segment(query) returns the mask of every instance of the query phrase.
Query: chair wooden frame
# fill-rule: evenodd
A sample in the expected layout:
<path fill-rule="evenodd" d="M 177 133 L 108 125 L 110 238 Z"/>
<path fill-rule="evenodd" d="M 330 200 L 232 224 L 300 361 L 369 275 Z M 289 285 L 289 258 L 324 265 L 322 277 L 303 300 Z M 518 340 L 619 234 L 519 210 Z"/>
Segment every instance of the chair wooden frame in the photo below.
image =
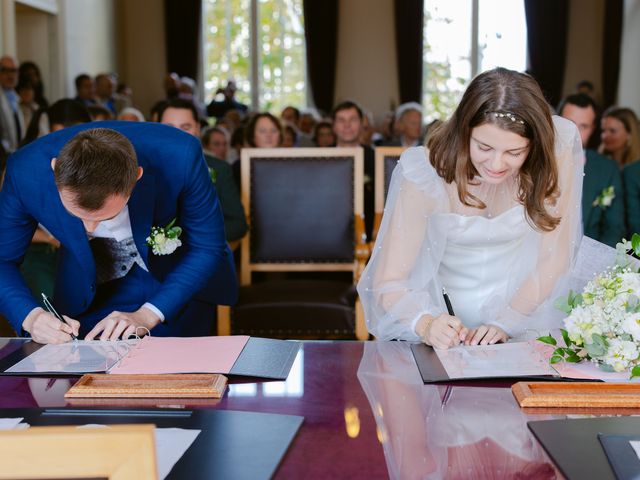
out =
<path fill-rule="evenodd" d="M 377 236 L 381 224 L 384 208 L 385 201 L 384 182 L 385 178 L 384 163 L 385 157 L 392 156 L 400 157 L 407 147 L 397 146 L 388 146 L 384 147 L 375 147 L 375 168 L 374 191 L 374 205 L 375 211 L 374 224 L 372 233 L 372 237 L 370 240 L 372 249 Z"/>
<path fill-rule="evenodd" d="M 277 148 L 271 149 L 249 148 L 243 149 L 241 155 L 241 200 L 247 216 L 247 224 L 250 224 L 250 202 L 251 194 L 250 163 L 252 158 L 300 158 L 337 157 L 352 156 L 354 160 L 354 220 L 356 242 L 353 263 L 250 263 L 250 230 L 241 240 L 241 252 L 240 285 L 245 286 L 251 284 L 251 277 L 253 272 L 347 271 L 353 272 L 353 282 L 357 283 L 368 259 L 370 254 L 369 246 L 366 240 L 363 211 L 364 195 L 363 183 L 364 179 L 364 150 L 360 147 L 352 148 Z M 229 335 L 231 331 L 230 320 L 230 306 L 218 306 L 218 335 Z M 364 320 L 364 313 L 360 301 L 356 299 L 355 311 L 356 317 L 356 337 L 361 340 L 366 340 L 369 336 Z"/>
<path fill-rule="evenodd" d="M 153 479 L 158 478 L 155 449 L 155 426 L 147 424 L 137 425 L 112 425 L 107 428 L 78 428 L 74 426 L 59 426 L 33 427 L 22 430 L 0 431 L 0 479 L 69 478 L 106 478 L 113 480 Z"/>

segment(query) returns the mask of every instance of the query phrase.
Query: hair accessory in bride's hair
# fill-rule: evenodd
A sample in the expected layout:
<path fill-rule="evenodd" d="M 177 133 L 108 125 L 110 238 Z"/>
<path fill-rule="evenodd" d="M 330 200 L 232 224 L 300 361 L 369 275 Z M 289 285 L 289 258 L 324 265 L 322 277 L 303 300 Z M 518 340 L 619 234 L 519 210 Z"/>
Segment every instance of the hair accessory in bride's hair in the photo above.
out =
<path fill-rule="evenodd" d="M 488 111 L 487 110 L 486 115 L 492 115 L 496 118 L 506 118 L 514 122 L 524 125 L 525 123 L 520 117 L 511 112 L 507 111 Z"/>

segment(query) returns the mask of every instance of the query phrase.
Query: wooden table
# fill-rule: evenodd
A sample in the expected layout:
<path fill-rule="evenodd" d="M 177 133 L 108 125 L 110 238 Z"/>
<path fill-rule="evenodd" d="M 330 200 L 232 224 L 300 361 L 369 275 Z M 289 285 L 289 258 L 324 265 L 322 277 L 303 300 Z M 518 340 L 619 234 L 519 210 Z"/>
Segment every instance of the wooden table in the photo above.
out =
<path fill-rule="evenodd" d="M 305 420 L 276 474 L 276 478 L 460 478 L 510 478 L 517 474 L 522 478 L 555 478 L 559 475 L 526 426 L 526 421 L 566 417 L 546 413 L 526 414 L 518 407 L 511 393 L 509 382 L 441 385 L 423 385 L 407 342 L 305 342 L 287 380 L 283 382 L 242 383 L 236 378 L 222 400 L 199 404 L 177 401 L 153 400 L 151 404 L 138 401 L 108 401 L 100 406 L 203 408 L 301 415 Z M 57 379 L 0 376 L 0 408 L 67 407 L 63 395 L 76 379 Z M 0 348 L 0 358 L 7 354 L 10 344 Z"/>

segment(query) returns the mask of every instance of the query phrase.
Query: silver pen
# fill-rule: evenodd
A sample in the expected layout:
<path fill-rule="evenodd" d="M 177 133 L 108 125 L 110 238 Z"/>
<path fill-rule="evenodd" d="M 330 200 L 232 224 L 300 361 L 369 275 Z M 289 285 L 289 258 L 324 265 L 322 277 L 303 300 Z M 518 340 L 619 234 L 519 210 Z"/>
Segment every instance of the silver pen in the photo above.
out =
<path fill-rule="evenodd" d="M 47 311 L 54 316 L 61 322 L 64 324 L 69 325 L 63 317 L 57 312 L 44 292 L 41 293 L 44 305 Z M 70 335 L 74 341 L 78 340 L 76 336 L 71 332 Z"/>

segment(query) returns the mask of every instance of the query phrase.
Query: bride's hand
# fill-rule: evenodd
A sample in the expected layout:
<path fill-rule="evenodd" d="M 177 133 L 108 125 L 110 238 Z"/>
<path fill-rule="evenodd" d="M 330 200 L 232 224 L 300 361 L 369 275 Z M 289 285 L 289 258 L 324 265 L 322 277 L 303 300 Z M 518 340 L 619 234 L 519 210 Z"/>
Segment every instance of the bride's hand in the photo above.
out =
<path fill-rule="evenodd" d="M 465 345 L 479 345 L 477 344 L 485 345 L 494 344 L 500 342 L 504 342 L 510 337 L 500 328 L 493 325 L 481 325 L 470 330 L 465 341 Z"/>
<path fill-rule="evenodd" d="M 416 332 L 423 342 L 434 347 L 440 349 L 446 349 L 458 345 L 468 337 L 468 330 L 457 317 L 445 314 L 435 317 L 425 315 L 419 320 L 416 326 Z"/>

